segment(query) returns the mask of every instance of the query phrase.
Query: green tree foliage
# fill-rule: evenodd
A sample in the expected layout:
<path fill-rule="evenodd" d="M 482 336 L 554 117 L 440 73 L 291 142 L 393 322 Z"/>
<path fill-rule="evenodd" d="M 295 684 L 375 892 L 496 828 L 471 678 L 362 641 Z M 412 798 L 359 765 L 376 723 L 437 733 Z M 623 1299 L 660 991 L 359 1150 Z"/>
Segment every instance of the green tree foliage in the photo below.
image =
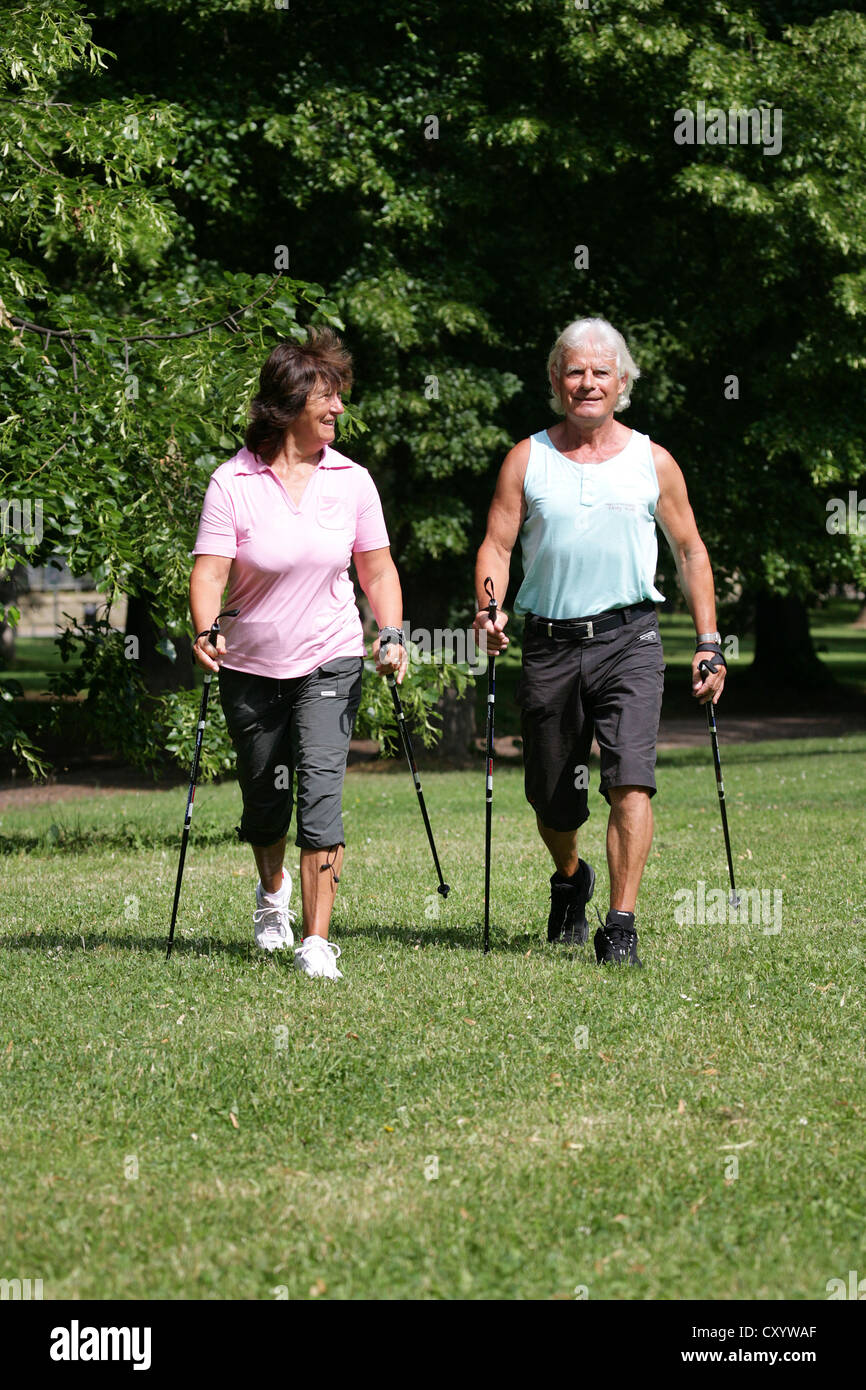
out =
<path fill-rule="evenodd" d="M 645 371 L 628 418 L 672 449 L 683 465 L 723 585 L 805 595 L 833 580 L 866 583 L 862 538 L 827 534 L 826 501 L 862 479 L 862 327 L 864 308 L 864 19 L 859 13 L 812 1 L 704 5 L 682 0 L 598 0 L 585 10 L 565 0 L 494 0 L 480 11 L 462 0 L 359 3 L 344 17 L 321 5 L 269 11 L 241 3 L 195 9 L 166 0 L 135 7 L 107 0 L 103 29 L 124 57 L 111 79 L 120 95 L 151 91 L 189 111 L 179 204 L 207 255 L 234 244 L 248 272 L 261 265 L 276 240 L 290 245 L 294 266 L 329 283 L 359 361 L 357 402 L 371 427 L 362 448 L 384 491 L 395 544 L 418 621 L 433 602 L 466 609 L 472 561 L 495 468 L 509 440 L 546 420 L 544 358 L 556 330 L 580 312 L 602 312 L 629 333 Z M 779 154 L 753 145 L 679 145 L 674 140 L 675 113 L 700 101 L 723 108 L 781 108 L 784 134 Z M 142 38 L 156 14 L 162 27 L 159 52 Z M 588 269 L 574 267 L 577 246 L 587 246 Z M 729 376 L 737 376 L 737 398 L 724 394 Z"/>
<path fill-rule="evenodd" d="M 0 573 L 26 559 L 35 565 L 60 551 L 75 574 L 90 572 L 108 597 L 145 595 L 157 625 L 185 628 L 189 555 L 208 474 L 238 443 L 260 363 L 277 338 L 303 334 L 297 315 L 342 325 L 320 286 L 291 278 L 274 267 L 253 276 L 193 257 L 186 245 L 187 229 L 169 195 L 181 178 L 176 151 L 184 112 L 170 103 L 95 94 L 110 54 L 92 42 L 77 5 L 66 1 L 12 12 L 0 69 L 0 145 L 4 158 L 0 202 L 0 497 L 17 505 L 5 510 L 0 538 Z M 147 713 L 134 723 L 103 719 L 104 709 L 120 710 L 139 678 L 106 658 L 112 650 L 94 631 L 77 635 L 92 722 L 126 751 L 146 740 Z M 37 767 L 34 750 L 17 728 L 4 700 L 4 738 Z"/>
<path fill-rule="evenodd" d="M 548 345 L 565 322 L 582 313 L 603 313 L 628 334 L 643 371 L 627 420 L 670 448 L 682 464 L 723 591 L 805 597 L 834 581 L 866 584 L 863 536 L 827 531 L 827 502 L 863 485 L 863 322 L 866 305 L 866 187 L 864 160 L 866 21 L 860 13 L 811 0 L 699 3 L 689 0 L 493 0 L 481 10 L 463 0 L 361 0 L 347 13 L 322 4 L 272 8 L 238 0 L 189 6 L 179 0 L 95 0 L 94 47 L 76 4 L 28 9 L 7 48 L 0 105 L 9 148 L 2 193 L 3 452 L 17 479 L 49 488 L 56 542 L 108 584 L 130 588 L 158 575 L 165 621 L 180 621 L 190 534 L 208 471 L 234 448 L 254 370 L 270 335 L 295 331 L 298 313 L 344 323 L 357 363 L 356 407 L 369 427 L 353 451 L 377 476 L 414 623 L 454 622 L 470 608 L 471 568 L 496 468 L 509 442 L 549 421 L 544 366 Z M 769 155 L 760 144 L 677 144 L 675 113 L 698 105 L 782 111 L 782 148 Z M 20 319 L 81 327 L 74 372 L 68 344 L 11 330 Z M 162 331 L 216 328 L 189 340 L 131 340 L 143 319 Z M 276 247 L 286 247 L 291 268 L 272 289 Z M 230 320 L 230 311 L 263 295 L 254 310 Z M 130 373 L 138 379 L 138 401 L 126 399 Z"/>
<path fill-rule="evenodd" d="M 300 333 L 296 316 L 300 303 L 326 321 L 340 322 L 319 286 L 291 279 L 270 265 L 254 276 L 193 257 L 186 245 L 187 229 L 170 196 L 182 179 L 177 152 L 184 112 L 178 106 L 144 97 L 96 97 L 109 54 L 89 41 L 77 4 L 63 2 L 16 12 L 4 55 L 0 112 L 4 156 L 0 272 L 3 489 L 42 502 L 43 539 L 19 536 L 33 562 L 60 548 L 74 573 L 90 572 L 109 595 L 150 591 L 165 621 L 184 621 L 188 554 L 208 473 L 236 446 L 261 359 L 278 336 Z M 57 93 L 66 70 L 72 92 Z"/>

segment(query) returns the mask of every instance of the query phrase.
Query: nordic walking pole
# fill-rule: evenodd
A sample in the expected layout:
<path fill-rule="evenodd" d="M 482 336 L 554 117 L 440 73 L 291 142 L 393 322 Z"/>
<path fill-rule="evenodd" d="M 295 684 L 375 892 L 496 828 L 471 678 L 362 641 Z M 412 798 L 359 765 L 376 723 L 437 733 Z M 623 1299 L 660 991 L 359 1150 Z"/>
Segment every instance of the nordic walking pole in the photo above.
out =
<path fill-rule="evenodd" d="M 170 958 L 179 903 L 186 851 L 189 838 L 196 783 L 198 775 L 205 722 L 211 682 L 214 674 L 206 670 L 204 679 L 188 793 L 170 927 L 167 944 L 166 961 Z M 211 645 L 216 647 L 216 640 L 220 630 L 219 623 L 221 618 L 238 616 L 239 609 L 222 611 L 214 621 L 207 638 Z"/>
<path fill-rule="evenodd" d="M 483 949 L 485 954 L 489 953 L 491 852 L 494 740 L 495 672 L 496 652 L 488 654 L 488 679 L 486 741 L 486 811 L 485 834 L 485 896 Z M 488 618 L 494 625 L 497 617 L 497 607 L 492 580 L 489 576 L 484 583 L 484 589 L 488 596 Z"/>
<path fill-rule="evenodd" d="M 735 886 L 734 873 L 726 810 L 725 792 L 722 774 L 717 729 L 713 701 L 706 701 L 707 722 L 711 740 L 717 788 L 731 889 L 730 903 L 735 909 L 739 907 L 739 900 Z M 703 676 L 718 669 L 718 662 L 706 660 L 699 664 L 699 672 Z"/>
<path fill-rule="evenodd" d="M 402 747 L 411 771 L 439 883 L 437 891 L 446 900 L 451 887 L 444 881 L 423 794 L 412 743 L 399 693 L 395 676 L 393 672 L 386 677 L 391 693 Z M 391 643 L 386 639 L 383 645 L 380 639 L 379 657 L 382 661 L 385 652 Z M 389 630 L 385 628 L 382 633 L 386 638 Z"/>

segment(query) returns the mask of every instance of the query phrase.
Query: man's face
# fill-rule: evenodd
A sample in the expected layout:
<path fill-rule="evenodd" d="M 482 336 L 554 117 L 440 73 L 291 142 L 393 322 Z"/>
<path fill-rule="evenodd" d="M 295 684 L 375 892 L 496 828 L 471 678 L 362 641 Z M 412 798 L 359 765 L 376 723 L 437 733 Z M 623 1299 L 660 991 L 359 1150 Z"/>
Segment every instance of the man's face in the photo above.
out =
<path fill-rule="evenodd" d="M 335 437 L 335 426 L 336 418 L 345 411 L 339 390 L 333 391 L 323 381 L 319 380 L 309 394 L 298 422 L 302 429 L 306 428 L 320 446 L 331 444 Z"/>
<path fill-rule="evenodd" d="M 566 349 L 563 355 L 559 377 L 551 371 L 552 386 L 559 396 L 567 415 L 584 420 L 597 420 L 613 414 L 619 393 L 625 387 L 626 377 L 618 377 L 615 356 L 606 349 L 586 345 L 579 348 Z"/>

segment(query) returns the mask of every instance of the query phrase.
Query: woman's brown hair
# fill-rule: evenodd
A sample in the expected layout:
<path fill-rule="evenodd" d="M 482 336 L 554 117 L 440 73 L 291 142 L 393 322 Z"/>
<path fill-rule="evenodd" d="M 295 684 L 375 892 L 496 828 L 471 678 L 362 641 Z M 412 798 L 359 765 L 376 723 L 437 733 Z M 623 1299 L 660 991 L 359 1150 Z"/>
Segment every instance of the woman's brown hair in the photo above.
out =
<path fill-rule="evenodd" d="M 274 348 L 261 369 L 258 392 L 251 402 L 249 423 L 244 438 L 246 448 L 265 463 L 271 463 L 282 447 L 286 431 L 303 409 L 311 392 L 320 381 L 332 392 L 349 390 L 352 382 L 352 358 L 339 336 L 329 328 L 309 326 L 305 343 L 283 341 Z"/>

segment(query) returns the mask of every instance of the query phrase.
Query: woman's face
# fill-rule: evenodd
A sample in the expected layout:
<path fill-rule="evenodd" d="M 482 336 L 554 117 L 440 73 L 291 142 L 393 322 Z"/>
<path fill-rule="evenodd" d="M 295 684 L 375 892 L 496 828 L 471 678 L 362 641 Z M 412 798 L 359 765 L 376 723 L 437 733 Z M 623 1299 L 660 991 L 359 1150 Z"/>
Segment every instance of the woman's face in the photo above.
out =
<path fill-rule="evenodd" d="M 617 376 L 616 356 L 603 349 L 587 345 L 583 347 L 567 349 L 563 355 L 558 377 L 551 371 L 551 381 L 567 414 L 583 420 L 598 419 L 613 413 L 620 390 L 625 386 L 626 378 Z"/>
<path fill-rule="evenodd" d="M 294 422 L 293 431 L 297 438 L 311 441 L 318 448 L 332 443 L 335 437 L 335 427 L 336 419 L 344 410 L 339 389 L 332 391 L 330 387 L 320 379 L 308 395 L 304 408 Z"/>

